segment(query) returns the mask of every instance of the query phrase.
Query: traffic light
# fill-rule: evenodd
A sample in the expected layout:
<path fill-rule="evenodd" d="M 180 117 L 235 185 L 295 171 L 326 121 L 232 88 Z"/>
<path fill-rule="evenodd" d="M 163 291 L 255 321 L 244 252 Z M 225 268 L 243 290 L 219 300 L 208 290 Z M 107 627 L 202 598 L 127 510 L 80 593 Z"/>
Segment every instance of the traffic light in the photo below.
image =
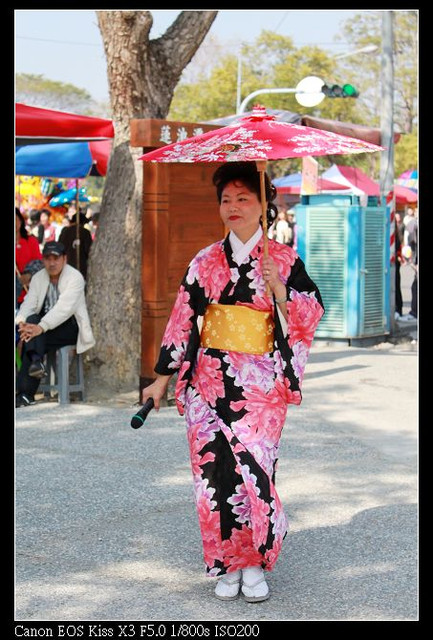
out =
<path fill-rule="evenodd" d="M 335 98 L 344 98 L 348 97 L 355 98 L 359 97 L 359 93 L 353 85 L 349 84 L 345 84 L 341 86 L 336 84 L 332 85 L 328 85 L 324 84 L 321 89 L 321 91 L 326 97 Z"/>

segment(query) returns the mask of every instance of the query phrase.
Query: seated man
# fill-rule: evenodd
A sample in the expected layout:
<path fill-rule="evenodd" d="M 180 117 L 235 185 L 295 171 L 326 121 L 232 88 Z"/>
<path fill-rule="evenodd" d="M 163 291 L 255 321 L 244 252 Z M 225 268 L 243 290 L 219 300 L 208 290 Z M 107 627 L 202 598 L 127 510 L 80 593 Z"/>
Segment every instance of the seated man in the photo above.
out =
<path fill-rule="evenodd" d="M 16 322 L 23 345 L 21 360 L 22 364 L 17 376 L 17 385 L 16 406 L 20 407 L 36 403 L 34 397 L 41 379 L 46 373 L 43 361 L 44 355 L 51 350 L 56 350 L 67 345 L 77 345 L 77 353 L 81 353 L 89 349 L 95 344 L 85 300 L 85 280 L 79 271 L 67 264 L 66 252 L 63 243 L 52 241 L 45 244 L 42 252 L 44 268 L 35 274 L 30 282 L 29 290 L 16 316 Z"/>

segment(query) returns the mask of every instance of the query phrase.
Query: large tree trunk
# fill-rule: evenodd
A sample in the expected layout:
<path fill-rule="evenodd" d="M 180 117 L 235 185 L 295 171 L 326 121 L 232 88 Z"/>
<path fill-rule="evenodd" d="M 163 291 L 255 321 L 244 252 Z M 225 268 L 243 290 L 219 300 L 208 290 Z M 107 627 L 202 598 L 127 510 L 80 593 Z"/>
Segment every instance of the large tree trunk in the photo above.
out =
<path fill-rule="evenodd" d="M 89 381 L 91 389 L 100 384 L 111 390 L 129 389 L 139 382 L 141 339 L 141 294 L 140 289 L 141 253 L 142 163 L 136 160 L 142 151 L 129 147 L 129 123 L 131 118 L 166 118 L 175 88 L 185 67 L 190 61 L 203 40 L 218 12 L 214 11 L 183 11 L 161 38 L 149 40 L 152 18 L 150 11 L 96 11 L 105 49 L 113 120 L 115 124 L 114 148 L 109 164 L 102 201 L 98 232 L 92 247 L 88 275 L 88 304 L 96 345 L 89 353 Z"/>

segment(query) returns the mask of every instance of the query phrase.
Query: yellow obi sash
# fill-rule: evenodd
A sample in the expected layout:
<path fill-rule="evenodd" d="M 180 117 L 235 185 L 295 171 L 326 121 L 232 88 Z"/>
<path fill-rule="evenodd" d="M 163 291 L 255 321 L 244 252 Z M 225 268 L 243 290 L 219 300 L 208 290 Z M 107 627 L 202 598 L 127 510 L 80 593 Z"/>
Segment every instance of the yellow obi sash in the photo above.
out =
<path fill-rule="evenodd" d="M 273 350 L 274 325 L 271 312 L 258 311 L 245 306 L 235 305 L 209 304 L 206 309 L 202 327 L 200 343 L 202 347 L 256 354 L 263 354 Z"/>

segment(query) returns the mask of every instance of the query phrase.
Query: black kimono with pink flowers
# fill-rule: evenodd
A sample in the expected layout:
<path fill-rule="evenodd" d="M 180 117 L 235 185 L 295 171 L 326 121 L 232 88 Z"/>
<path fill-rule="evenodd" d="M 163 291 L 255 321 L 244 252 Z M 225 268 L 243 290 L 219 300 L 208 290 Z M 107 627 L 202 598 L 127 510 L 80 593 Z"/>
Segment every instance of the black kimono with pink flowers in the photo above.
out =
<path fill-rule="evenodd" d="M 275 302 L 266 295 L 261 263 L 263 250 L 263 236 L 240 266 L 233 261 L 229 236 L 225 240 L 217 242 L 200 251 L 191 262 L 183 279 L 163 337 L 160 355 L 154 371 L 165 376 L 178 372 L 175 395 L 178 410 L 186 419 L 195 495 L 207 575 L 216 576 L 250 566 L 261 566 L 266 570 L 272 569 L 278 557 L 287 528 L 287 522 L 275 485 L 275 475 L 281 432 L 285 421 L 288 404 L 300 404 L 303 374 L 314 333 L 324 311 L 319 291 L 306 272 L 303 262 L 292 248 L 269 239 L 269 255 L 278 265 L 280 279 L 286 284 L 288 320 L 287 336 L 282 328 Z M 273 352 L 259 355 L 200 347 L 200 331 L 205 309 L 211 303 L 248 306 L 253 309 L 272 312 L 275 325 Z"/>

